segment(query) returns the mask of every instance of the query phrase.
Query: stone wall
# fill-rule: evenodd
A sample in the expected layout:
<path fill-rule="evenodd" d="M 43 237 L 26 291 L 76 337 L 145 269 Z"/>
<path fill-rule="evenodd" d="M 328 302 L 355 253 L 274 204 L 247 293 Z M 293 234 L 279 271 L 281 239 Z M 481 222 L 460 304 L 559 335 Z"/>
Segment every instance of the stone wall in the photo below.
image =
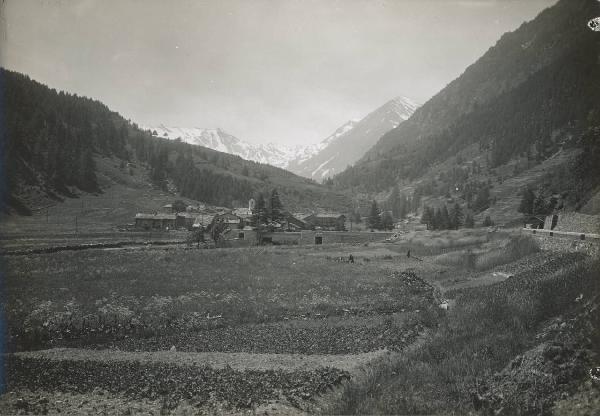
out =
<path fill-rule="evenodd" d="M 600 216 L 582 214 L 575 212 L 567 212 L 558 214 L 558 222 L 554 229 L 556 231 L 565 231 L 587 233 L 600 233 Z M 550 220 L 551 221 L 552 216 L 549 216 Z"/>
<path fill-rule="evenodd" d="M 584 252 L 593 256 L 600 255 L 600 236 L 597 234 L 590 234 L 570 232 L 562 232 L 558 231 L 523 229 L 523 232 L 533 235 L 539 243 L 542 250 L 566 252 Z"/>
<path fill-rule="evenodd" d="M 290 244 L 315 245 L 317 240 L 320 236 L 321 244 L 344 243 L 352 243 L 357 244 L 369 242 L 382 241 L 391 236 L 394 232 L 366 232 L 320 231 L 303 231 L 301 232 L 279 232 L 263 234 L 263 238 L 270 238 L 275 244 Z"/>
<path fill-rule="evenodd" d="M 391 232 L 344 232 L 326 231 L 322 232 L 314 231 L 303 231 L 301 239 L 300 244 L 310 245 L 315 243 L 317 237 L 322 237 L 322 244 L 343 243 L 359 244 L 369 242 L 382 241 L 394 234 Z"/>
<path fill-rule="evenodd" d="M 597 241 L 587 240 L 588 241 L 569 239 L 558 237 L 543 237 L 537 236 L 541 250 L 568 252 L 584 252 L 591 255 L 598 255 L 600 251 L 600 245 Z"/>

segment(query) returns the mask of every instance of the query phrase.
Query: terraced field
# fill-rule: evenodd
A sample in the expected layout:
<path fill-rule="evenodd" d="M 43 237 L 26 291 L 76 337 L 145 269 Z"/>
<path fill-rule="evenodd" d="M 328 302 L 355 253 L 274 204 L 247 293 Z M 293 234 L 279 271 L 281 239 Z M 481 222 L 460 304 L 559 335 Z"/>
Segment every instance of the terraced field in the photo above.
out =
<path fill-rule="evenodd" d="M 5 361 L 8 393 L 0 401 L 0 412 L 41 413 L 55 409 L 68 413 L 121 413 L 125 408 L 134 413 L 181 411 L 249 412 L 258 409 L 272 413 L 298 412 L 315 405 L 313 401 L 361 372 L 371 361 L 412 344 L 435 320 L 438 309 L 434 288 L 415 272 L 415 262 L 387 249 L 382 243 L 364 247 L 345 246 L 208 250 L 187 250 L 183 248 L 144 248 L 137 250 L 91 250 L 7 257 L 7 305 L 9 354 Z M 354 265 L 334 260 L 353 249 Z"/>

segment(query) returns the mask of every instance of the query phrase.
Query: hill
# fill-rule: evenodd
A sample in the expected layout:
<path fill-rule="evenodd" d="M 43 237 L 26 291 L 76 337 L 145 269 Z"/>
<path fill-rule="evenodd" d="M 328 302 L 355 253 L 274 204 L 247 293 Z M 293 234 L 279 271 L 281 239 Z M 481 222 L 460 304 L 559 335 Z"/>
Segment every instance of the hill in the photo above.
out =
<path fill-rule="evenodd" d="M 421 107 L 405 122 L 383 136 L 356 165 L 334 178 L 337 188 L 372 193 L 387 193 L 392 186 L 427 182 L 428 186 L 421 187 L 422 195 L 459 199 L 466 203 L 465 188 L 483 188 L 480 179 L 493 182 L 502 181 L 525 171 L 559 153 L 577 149 L 586 149 L 573 158 L 565 158 L 562 168 L 567 177 L 545 190 L 545 197 L 558 193 L 569 202 L 569 207 L 577 209 L 584 205 L 599 185 L 598 176 L 576 167 L 597 165 L 599 154 L 594 127 L 600 125 L 600 113 L 596 104 L 600 89 L 597 75 L 600 71 L 600 63 L 597 58 L 600 48 L 600 36 L 586 27 L 586 22 L 598 13 L 599 5 L 591 0 L 562 0 L 513 32 L 506 34 L 476 62 L 466 69 L 464 73 Z M 549 170 L 543 173 L 552 176 L 556 170 Z M 488 208 L 482 205 L 475 212 Z"/>
<path fill-rule="evenodd" d="M 110 159 L 122 168 L 115 181 L 129 187 L 126 176 L 135 174 L 128 167 L 135 166 L 155 192 L 167 192 L 214 205 L 229 207 L 246 204 L 248 199 L 260 193 L 277 187 L 285 206 L 291 209 L 321 208 L 341 210 L 348 206 L 348 200 L 343 194 L 333 192 L 328 188 L 279 168 L 254 162 L 199 146 L 155 137 L 101 103 L 88 98 L 57 91 L 35 81 L 24 75 L 2 69 L 0 75 L 3 86 L 6 123 L 2 133 L 3 152 L 7 182 L 4 186 L 5 211 L 27 213 L 30 209 L 83 194 L 96 194 L 104 192 L 110 183 L 100 181 L 107 173 L 101 159 Z"/>

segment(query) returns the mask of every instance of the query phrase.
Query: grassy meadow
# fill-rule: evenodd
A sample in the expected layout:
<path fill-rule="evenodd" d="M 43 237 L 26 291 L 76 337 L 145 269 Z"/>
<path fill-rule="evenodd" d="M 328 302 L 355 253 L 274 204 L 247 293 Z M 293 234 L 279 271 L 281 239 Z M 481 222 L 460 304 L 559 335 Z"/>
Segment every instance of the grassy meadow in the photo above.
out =
<path fill-rule="evenodd" d="M 178 248 L 125 250 L 93 249 L 84 251 L 7 257 L 6 262 L 8 295 L 6 310 L 11 338 L 16 349 L 24 342 L 29 348 L 37 342 L 44 346 L 49 338 L 77 338 L 84 334 L 88 335 L 105 333 L 125 335 L 129 333 L 158 334 L 169 331 L 200 330 L 244 324 L 254 324 L 310 318 L 315 319 L 400 313 L 418 309 L 424 305 L 421 293 L 429 289 L 423 285 L 411 287 L 406 285 L 406 279 L 392 272 L 403 258 L 391 252 L 375 249 L 360 253 L 354 248 L 355 263 L 338 262 L 340 247 L 333 246 L 328 248 L 303 247 L 289 248 L 255 248 L 204 250 Z"/>

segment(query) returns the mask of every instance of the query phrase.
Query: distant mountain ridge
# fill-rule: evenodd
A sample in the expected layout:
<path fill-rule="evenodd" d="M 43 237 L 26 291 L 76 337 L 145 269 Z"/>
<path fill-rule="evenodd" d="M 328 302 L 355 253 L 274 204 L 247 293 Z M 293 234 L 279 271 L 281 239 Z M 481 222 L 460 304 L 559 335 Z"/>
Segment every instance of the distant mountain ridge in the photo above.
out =
<path fill-rule="evenodd" d="M 253 144 L 240 139 L 220 128 L 180 127 L 162 125 L 145 127 L 155 136 L 201 146 L 238 156 L 246 160 L 262 163 L 289 170 L 299 175 L 320 181 L 334 175 L 359 159 L 384 134 L 408 118 L 417 109 L 417 104 L 408 98 L 400 96 L 391 100 L 371 113 L 361 120 L 350 120 L 338 128 L 330 135 L 318 143 L 308 145 L 288 146 L 271 143 L 265 144 Z"/>
<path fill-rule="evenodd" d="M 289 161 L 303 154 L 305 147 L 299 147 L 295 148 L 271 143 L 267 144 L 252 144 L 236 137 L 220 128 L 180 127 L 166 126 L 162 124 L 157 126 L 145 127 L 158 137 L 174 140 L 179 139 L 183 142 L 191 144 L 198 145 L 222 152 L 238 156 L 247 160 L 271 165 L 277 167 L 286 168 Z"/>

